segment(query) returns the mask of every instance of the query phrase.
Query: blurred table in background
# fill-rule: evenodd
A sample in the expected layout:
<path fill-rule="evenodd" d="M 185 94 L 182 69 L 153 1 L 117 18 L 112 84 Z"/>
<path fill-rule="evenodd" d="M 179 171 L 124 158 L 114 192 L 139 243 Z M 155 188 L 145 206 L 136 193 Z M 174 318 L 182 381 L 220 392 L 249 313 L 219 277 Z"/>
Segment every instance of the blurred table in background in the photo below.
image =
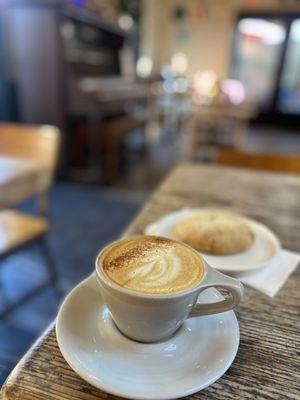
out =
<path fill-rule="evenodd" d="M 25 200 L 43 192 L 49 187 L 52 180 L 52 174 L 50 170 L 36 161 L 34 160 L 12 157 L 2 156 L 0 155 L 0 208 L 9 208 L 15 206 Z"/>
<path fill-rule="evenodd" d="M 300 391 L 298 350 L 300 345 L 300 339 L 297 326 L 298 322 L 299 280 L 300 269 L 293 273 L 274 299 L 250 288 L 245 288 L 245 296 L 236 311 L 240 327 L 240 346 L 235 361 L 227 372 L 216 382 L 199 393 L 187 397 L 191 399 L 212 399 L 217 400 L 240 399 L 291 399 L 298 400 Z M 175 169 L 154 194 L 141 212 L 126 231 L 125 235 L 142 234 L 146 226 L 166 214 L 183 207 L 200 207 L 215 206 L 231 208 L 268 225 L 279 237 L 284 247 L 291 250 L 300 251 L 299 237 L 300 193 L 300 178 L 296 176 L 243 170 L 225 167 L 184 164 Z M 58 400 L 83 399 L 87 400 L 106 399 L 116 399 L 117 397 L 103 392 L 84 381 L 68 366 L 58 347 L 53 324 L 34 345 L 15 368 L 4 385 L 1 392 L 3 400 Z"/>
<path fill-rule="evenodd" d="M 218 149 L 226 147 L 233 148 L 242 148 L 244 144 L 249 122 L 257 116 L 257 107 L 253 104 L 247 101 L 236 104 L 221 96 L 209 97 L 198 99 L 191 90 L 184 93 L 168 93 L 163 91 L 163 85 L 157 82 L 151 86 L 151 91 L 154 96 L 150 100 L 149 121 L 150 125 L 153 121 L 159 124 L 161 132 L 176 136 L 180 139 L 182 147 L 183 158 L 190 161 L 208 159 L 214 161 L 218 153 Z"/>
<path fill-rule="evenodd" d="M 136 129 L 144 126 L 146 118 L 148 100 L 150 95 L 148 85 L 117 77 L 109 78 L 86 78 L 74 83 L 70 89 L 70 99 L 67 112 L 70 117 L 72 135 L 69 136 L 67 145 L 71 154 L 71 178 L 82 181 L 93 182 L 110 183 L 118 177 L 120 163 L 122 156 L 121 147 L 125 137 L 130 134 Z"/>
<path fill-rule="evenodd" d="M 57 128 L 49 125 L 33 125 L 9 123 L 0 123 L 0 207 L 12 207 L 29 198 L 36 196 L 38 197 L 38 205 L 39 211 L 43 214 L 47 214 L 47 194 L 51 186 L 57 161 L 60 142 L 60 133 Z"/>

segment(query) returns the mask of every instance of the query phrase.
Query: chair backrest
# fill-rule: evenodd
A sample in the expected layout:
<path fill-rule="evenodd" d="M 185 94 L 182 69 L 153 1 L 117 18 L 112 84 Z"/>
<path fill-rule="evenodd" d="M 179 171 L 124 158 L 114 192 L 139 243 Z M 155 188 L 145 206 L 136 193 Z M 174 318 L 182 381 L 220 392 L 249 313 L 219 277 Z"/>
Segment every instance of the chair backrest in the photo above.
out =
<path fill-rule="evenodd" d="M 22 158 L 26 158 L 38 161 L 42 165 L 54 171 L 57 164 L 60 141 L 60 133 L 58 128 L 48 125 L 34 125 L 12 124 L 0 123 L 0 156 L 9 156 Z"/>
<path fill-rule="evenodd" d="M 300 174 L 300 156 L 288 155 L 290 156 L 284 155 L 268 154 L 260 153 L 256 153 L 236 152 L 238 151 L 223 149 L 225 150 L 220 150 L 219 154 L 217 158 L 217 163 L 225 165 L 241 167 L 264 170 L 281 172 L 294 173 Z"/>

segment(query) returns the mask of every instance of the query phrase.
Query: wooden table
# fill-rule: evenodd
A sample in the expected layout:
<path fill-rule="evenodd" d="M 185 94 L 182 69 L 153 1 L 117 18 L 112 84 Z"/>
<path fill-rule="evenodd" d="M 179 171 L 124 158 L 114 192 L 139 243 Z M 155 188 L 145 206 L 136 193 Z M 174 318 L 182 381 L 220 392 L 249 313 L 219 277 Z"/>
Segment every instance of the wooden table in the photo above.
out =
<path fill-rule="evenodd" d="M 38 162 L 34 160 L 16 157 L 0 156 L 0 208 L 12 207 L 33 196 L 41 193 L 49 187 L 52 179 L 52 172 L 48 168 L 43 166 Z"/>
<path fill-rule="evenodd" d="M 268 297 L 250 288 L 246 288 L 244 297 L 237 311 L 241 334 L 240 347 L 234 363 L 224 376 L 211 386 L 189 399 L 238 399 L 274 400 L 300 399 L 299 350 L 300 346 L 299 323 L 299 268 L 290 278 L 274 299 Z M 167 212 L 186 206 L 225 206 L 241 212 L 266 224 L 277 233 L 285 247 L 300 252 L 300 178 L 295 176 L 265 173 L 221 167 L 199 166 L 186 164 L 179 167 L 166 179 L 127 230 L 126 235 L 142 233 L 146 225 Z M 83 400 L 112 399 L 116 398 L 91 386 L 76 375 L 64 360 L 57 345 L 54 327 L 51 326 L 19 363 L 9 377 L 2 390 L 2 399 L 47 400 L 65 400 L 78 399 Z"/>

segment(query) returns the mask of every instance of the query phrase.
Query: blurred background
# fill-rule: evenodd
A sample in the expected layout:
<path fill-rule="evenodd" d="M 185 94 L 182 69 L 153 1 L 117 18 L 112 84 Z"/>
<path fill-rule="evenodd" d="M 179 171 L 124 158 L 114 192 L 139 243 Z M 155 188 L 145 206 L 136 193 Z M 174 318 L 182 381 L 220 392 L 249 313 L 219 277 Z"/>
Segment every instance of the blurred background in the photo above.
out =
<path fill-rule="evenodd" d="M 4 379 L 25 351 L 54 318 L 62 298 L 78 282 L 92 271 L 96 254 L 103 245 L 117 238 L 166 173 L 180 162 L 197 162 L 287 172 L 300 173 L 300 5 L 298 0 L 284 0 L 268 0 L 0 0 L 0 330 L 0 383 Z"/>

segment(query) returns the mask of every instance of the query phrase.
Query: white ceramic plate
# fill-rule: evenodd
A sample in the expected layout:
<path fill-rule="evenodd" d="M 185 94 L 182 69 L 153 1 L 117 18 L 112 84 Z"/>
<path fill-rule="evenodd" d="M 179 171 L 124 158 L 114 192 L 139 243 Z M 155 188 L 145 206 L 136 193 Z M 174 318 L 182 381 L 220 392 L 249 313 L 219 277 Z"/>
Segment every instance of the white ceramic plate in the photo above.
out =
<path fill-rule="evenodd" d="M 203 253 L 200 253 L 211 266 L 226 273 L 236 273 L 249 271 L 265 267 L 275 260 L 279 253 L 281 245 L 278 239 L 271 230 L 264 225 L 248 218 L 244 218 L 249 225 L 254 235 L 254 241 L 250 248 L 243 252 L 232 255 L 211 255 Z M 145 230 L 146 234 L 165 236 L 179 240 L 173 232 L 173 228 L 175 224 L 184 218 L 200 212 L 207 212 L 208 209 L 197 209 L 185 208 L 166 215 L 154 223 L 148 226 Z"/>
<path fill-rule="evenodd" d="M 206 387 L 214 382 L 224 374 L 234 360 L 239 344 L 239 328 L 234 312 L 230 311 L 215 315 L 188 319 L 176 334 L 168 340 L 157 343 L 145 344 L 132 341 L 121 334 L 115 326 L 102 299 L 94 274 L 78 285 L 68 296 L 62 305 L 57 318 L 56 329 L 57 339 L 61 352 L 68 363 L 83 379 L 100 389 L 109 393 L 131 399 L 173 399 L 194 393 Z M 199 296 L 199 301 L 212 302 L 223 297 L 214 289 L 208 289 Z"/>

